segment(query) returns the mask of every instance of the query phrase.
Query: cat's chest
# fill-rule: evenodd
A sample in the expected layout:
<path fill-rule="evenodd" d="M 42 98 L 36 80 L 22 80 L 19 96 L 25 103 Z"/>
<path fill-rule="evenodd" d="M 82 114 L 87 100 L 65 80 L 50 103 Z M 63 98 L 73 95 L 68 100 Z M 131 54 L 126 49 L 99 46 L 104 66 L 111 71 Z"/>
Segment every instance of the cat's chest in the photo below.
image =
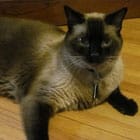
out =
<path fill-rule="evenodd" d="M 108 75 L 102 79 L 98 80 L 97 87 L 98 87 L 96 91 L 98 93 L 95 93 L 95 88 L 94 77 L 91 76 L 93 75 L 89 75 L 85 72 L 81 72 L 77 71 L 76 73 L 73 73 L 67 69 L 58 69 L 53 73 L 49 74 L 47 78 L 43 76 L 43 78 L 47 79 L 47 84 L 40 85 L 40 89 L 41 89 L 40 93 L 45 92 L 46 100 L 52 104 L 54 104 L 55 103 L 58 108 L 65 109 L 73 110 L 74 109 L 82 109 L 89 108 L 104 101 L 111 93 L 120 83 L 122 75 L 122 67 L 120 62 L 118 61 L 116 65 Z M 94 97 L 95 94 L 95 99 Z"/>
<path fill-rule="evenodd" d="M 67 92 L 71 92 L 76 93 L 77 91 L 77 94 L 84 93 L 86 94 L 84 95 L 90 94 L 92 87 L 92 86 L 87 79 L 83 79 L 82 82 L 79 78 L 78 80 L 77 77 L 70 72 L 65 70 L 63 71 L 59 71 L 57 72 L 53 75 L 52 76 L 49 83 L 50 83 L 51 86 L 57 90 L 58 89 L 68 90 L 67 91 Z M 82 78 L 82 75 L 81 76 Z"/>
<path fill-rule="evenodd" d="M 92 106 L 93 98 L 92 100 L 93 92 L 93 86 L 89 84 L 84 83 L 79 80 L 73 75 L 70 72 L 66 71 L 60 71 L 51 76 L 47 89 L 47 90 L 49 93 L 49 95 L 48 95 L 50 98 L 55 97 L 55 99 L 60 106 L 63 105 L 63 108 L 72 109 L 81 109 L 88 108 Z"/>

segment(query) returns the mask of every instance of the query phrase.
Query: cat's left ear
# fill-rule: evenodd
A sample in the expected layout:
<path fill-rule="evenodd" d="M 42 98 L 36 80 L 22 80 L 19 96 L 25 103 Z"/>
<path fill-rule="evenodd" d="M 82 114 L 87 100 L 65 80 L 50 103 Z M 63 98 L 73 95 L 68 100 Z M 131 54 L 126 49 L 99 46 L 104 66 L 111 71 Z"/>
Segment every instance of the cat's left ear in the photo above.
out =
<path fill-rule="evenodd" d="M 74 10 L 68 6 L 64 6 L 65 14 L 67 18 L 67 22 L 69 29 L 72 29 L 73 26 L 79 24 L 83 23 L 85 21 L 84 18 L 83 14 L 80 13 Z"/>
<path fill-rule="evenodd" d="M 117 30 L 120 31 L 122 27 L 122 22 L 127 12 L 127 7 L 125 7 L 117 11 L 107 15 L 105 19 L 106 23 L 112 25 L 116 26 Z"/>

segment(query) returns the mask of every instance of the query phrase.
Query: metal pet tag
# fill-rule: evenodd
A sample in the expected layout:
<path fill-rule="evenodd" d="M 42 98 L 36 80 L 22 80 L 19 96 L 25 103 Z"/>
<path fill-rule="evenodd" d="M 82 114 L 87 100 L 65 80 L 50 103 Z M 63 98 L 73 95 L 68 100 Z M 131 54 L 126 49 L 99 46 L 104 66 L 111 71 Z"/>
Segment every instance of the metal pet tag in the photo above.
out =
<path fill-rule="evenodd" d="M 98 85 L 97 82 L 94 86 L 93 99 L 96 99 L 97 97 L 97 93 Z"/>

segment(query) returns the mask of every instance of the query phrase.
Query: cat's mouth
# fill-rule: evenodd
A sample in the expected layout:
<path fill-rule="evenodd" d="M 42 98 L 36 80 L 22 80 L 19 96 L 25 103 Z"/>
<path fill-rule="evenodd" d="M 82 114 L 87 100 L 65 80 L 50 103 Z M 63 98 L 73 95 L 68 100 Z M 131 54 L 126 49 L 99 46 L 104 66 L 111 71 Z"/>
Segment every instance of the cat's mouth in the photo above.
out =
<path fill-rule="evenodd" d="M 87 70 L 91 72 L 92 72 L 96 69 L 100 69 L 103 65 L 104 66 L 108 65 L 105 63 L 108 62 L 108 59 L 104 59 L 101 61 L 91 62 L 87 61 L 88 65 L 88 66 Z M 105 65 L 105 64 L 106 64 L 107 65 Z"/>
<path fill-rule="evenodd" d="M 88 71 L 90 72 L 94 72 L 94 69 L 87 68 Z"/>
<path fill-rule="evenodd" d="M 106 57 L 92 58 L 86 58 L 87 63 L 92 67 L 97 67 L 103 64 L 108 61 L 112 61 L 116 60 L 118 56 L 108 56 L 110 57 Z"/>
<path fill-rule="evenodd" d="M 92 63 L 88 64 L 88 67 L 86 69 L 91 72 L 92 72 L 96 71 L 94 70 L 100 67 L 101 63 Z"/>
<path fill-rule="evenodd" d="M 95 59 L 97 60 L 93 60 L 91 61 L 87 60 L 87 62 L 90 66 L 94 68 L 95 67 L 99 66 L 105 62 L 107 60 L 105 59 L 99 59 L 101 60 L 97 59 L 99 60 Z"/>

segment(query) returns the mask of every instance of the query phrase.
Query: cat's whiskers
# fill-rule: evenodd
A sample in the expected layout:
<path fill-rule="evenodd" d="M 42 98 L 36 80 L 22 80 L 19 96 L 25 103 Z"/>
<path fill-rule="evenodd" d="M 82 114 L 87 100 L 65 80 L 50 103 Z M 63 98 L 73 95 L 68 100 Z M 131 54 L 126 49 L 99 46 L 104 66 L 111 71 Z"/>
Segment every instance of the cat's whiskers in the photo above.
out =
<path fill-rule="evenodd" d="M 69 61 L 68 65 L 67 65 L 69 69 L 70 69 L 75 73 L 79 73 L 87 67 L 88 67 L 88 64 L 84 61 L 82 56 L 69 56 L 70 61 Z"/>
<path fill-rule="evenodd" d="M 117 56 L 108 56 L 107 59 L 117 59 L 119 57 Z"/>

